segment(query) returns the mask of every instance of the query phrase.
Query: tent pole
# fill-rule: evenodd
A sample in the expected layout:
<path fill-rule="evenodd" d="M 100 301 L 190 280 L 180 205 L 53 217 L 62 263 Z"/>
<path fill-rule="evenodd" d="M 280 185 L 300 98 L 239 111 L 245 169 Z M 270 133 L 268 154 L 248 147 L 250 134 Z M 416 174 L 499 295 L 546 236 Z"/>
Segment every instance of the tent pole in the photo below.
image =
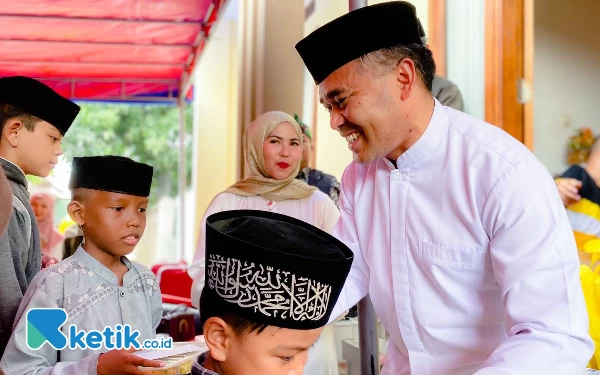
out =
<path fill-rule="evenodd" d="M 184 109 L 185 103 L 185 93 L 181 92 L 179 94 L 178 106 L 179 112 L 179 161 L 178 165 L 179 167 L 179 181 L 178 185 L 179 189 L 180 207 L 180 241 L 179 258 L 180 260 L 185 259 L 185 199 L 186 177 L 185 154 L 185 113 Z"/>

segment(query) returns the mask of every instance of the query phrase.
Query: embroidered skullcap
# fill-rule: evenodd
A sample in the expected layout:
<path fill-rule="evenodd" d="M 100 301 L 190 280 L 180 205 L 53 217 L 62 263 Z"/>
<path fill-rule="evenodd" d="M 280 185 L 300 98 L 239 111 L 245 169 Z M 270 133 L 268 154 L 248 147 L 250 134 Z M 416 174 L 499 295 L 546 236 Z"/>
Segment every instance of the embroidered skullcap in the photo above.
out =
<path fill-rule="evenodd" d="M 353 252 L 331 235 L 303 221 L 283 215 L 264 211 L 246 210 L 236 210 L 217 213 L 208 217 L 206 223 L 206 266 L 205 270 L 206 284 L 200 298 L 200 314 L 203 322 L 210 317 L 230 313 L 257 323 L 285 328 L 305 330 L 318 328 L 326 325 L 346 279 L 353 260 Z"/>

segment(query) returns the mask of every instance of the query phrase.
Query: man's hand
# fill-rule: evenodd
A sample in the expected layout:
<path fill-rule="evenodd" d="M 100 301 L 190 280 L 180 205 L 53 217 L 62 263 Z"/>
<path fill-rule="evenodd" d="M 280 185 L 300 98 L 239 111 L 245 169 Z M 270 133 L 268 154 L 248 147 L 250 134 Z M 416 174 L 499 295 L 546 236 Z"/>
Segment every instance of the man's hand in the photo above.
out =
<path fill-rule="evenodd" d="M 145 373 L 138 368 L 138 366 L 147 367 L 165 367 L 164 363 L 159 361 L 144 359 L 132 353 L 138 349 L 132 348 L 128 350 L 112 350 L 106 353 L 101 354 L 98 359 L 97 370 L 97 375 L 112 375 L 127 374 L 144 375 Z"/>
<path fill-rule="evenodd" d="M 582 182 L 576 179 L 572 178 L 559 178 L 555 181 L 560 196 L 564 206 L 567 207 L 572 204 L 577 202 L 582 198 L 579 194 L 579 190 L 582 186 Z"/>

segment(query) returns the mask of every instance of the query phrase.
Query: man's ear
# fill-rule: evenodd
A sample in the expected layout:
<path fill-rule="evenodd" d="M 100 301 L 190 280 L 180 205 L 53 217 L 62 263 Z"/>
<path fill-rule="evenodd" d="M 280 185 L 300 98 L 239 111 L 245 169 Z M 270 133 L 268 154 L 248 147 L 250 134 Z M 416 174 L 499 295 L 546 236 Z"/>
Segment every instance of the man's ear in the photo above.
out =
<path fill-rule="evenodd" d="M 85 207 L 81 202 L 76 200 L 72 200 L 68 205 L 67 209 L 68 213 L 71 218 L 80 228 L 83 227 L 85 220 Z"/>
<path fill-rule="evenodd" d="M 408 99 L 411 95 L 417 80 L 417 73 L 415 65 L 413 61 L 409 58 L 405 58 L 399 62 L 395 68 L 394 71 L 396 79 L 400 87 L 400 93 L 401 99 Z"/>
<path fill-rule="evenodd" d="M 210 356 L 215 360 L 221 362 L 226 361 L 227 353 L 232 341 L 232 335 L 235 334 L 231 328 L 223 319 L 216 317 L 210 317 L 205 323 L 203 327 L 203 333 L 205 341 L 210 351 Z"/>
<path fill-rule="evenodd" d="M 2 138 L 5 138 L 12 147 L 17 147 L 19 140 L 20 130 L 24 128 L 22 122 L 15 119 L 10 119 L 5 125 L 2 131 Z"/>

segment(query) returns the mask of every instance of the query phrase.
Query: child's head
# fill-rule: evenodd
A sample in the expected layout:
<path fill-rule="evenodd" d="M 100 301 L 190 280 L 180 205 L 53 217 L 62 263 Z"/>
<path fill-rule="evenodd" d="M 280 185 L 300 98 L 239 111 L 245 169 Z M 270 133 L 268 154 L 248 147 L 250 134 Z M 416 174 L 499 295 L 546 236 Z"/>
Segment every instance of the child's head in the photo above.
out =
<path fill-rule="evenodd" d="M 83 230 L 87 250 L 88 246 L 116 256 L 124 256 L 131 253 L 139 241 L 145 229 L 146 223 L 146 213 L 152 178 L 153 170 L 151 166 L 133 161 L 127 158 L 115 156 L 98 156 L 94 157 L 74 157 L 69 185 L 72 195 L 72 199 L 68 206 L 69 215 Z"/>
<path fill-rule="evenodd" d="M 233 314 L 223 314 L 222 317 L 211 317 L 205 322 L 203 330 L 205 339 L 210 349 L 211 357 L 214 361 L 216 372 L 222 375 L 243 375 L 262 374 L 285 375 L 291 374 L 300 375 L 307 361 L 309 348 L 317 341 L 323 328 L 307 329 L 295 329 L 283 328 L 271 325 L 258 324 Z"/>
<path fill-rule="evenodd" d="M 0 155 L 14 162 L 27 174 L 31 174 L 43 177 L 47 177 L 58 161 L 58 157 L 63 153 L 60 144 L 63 137 L 79 112 L 79 106 L 61 96 L 43 83 L 30 78 L 17 76 L 0 79 Z"/>
<path fill-rule="evenodd" d="M 309 349 L 317 340 L 323 328 L 327 323 L 349 271 L 353 257 L 352 252 L 343 244 L 328 234 L 306 223 L 287 216 L 261 211 L 240 210 L 224 212 L 212 215 L 207 219 L 206 232 L 206 285 L 200 298 L 200 315 L 203 322 L 204 337 L 209 348 L 213 369 L 221 375 L 270 374 L 278 375 L 301 374 L 307 359 Z"/>

